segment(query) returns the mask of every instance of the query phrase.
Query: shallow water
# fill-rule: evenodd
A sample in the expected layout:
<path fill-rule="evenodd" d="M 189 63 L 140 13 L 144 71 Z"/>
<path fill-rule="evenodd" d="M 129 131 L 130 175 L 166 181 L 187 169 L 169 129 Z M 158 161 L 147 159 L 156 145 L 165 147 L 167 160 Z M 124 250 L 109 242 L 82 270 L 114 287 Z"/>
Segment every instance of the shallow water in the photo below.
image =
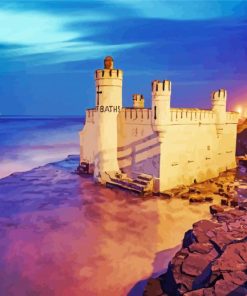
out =
<path fill-rule="evenodd" d="M 126 192 L 108 189 L 93 183 L 92 179 L 79 176 L 73 173 L 79 161 L 78 155 L 63 161 L 50 164 L 25 172 L 13 174 L 0 180 L 0 295 L 27 296 L 25 295 L 56 296 L 108 296 L 141 295 L 147 278 L 162 273 L 173 255 L 178 249 L 184 234 L 196 221 L 210 217 L 208 209 L 209 204 L 189 205 L 188 201 L 177 199 L 163 200 L 156 197 L 148 198 L 141 198 Z M 19 121 L 9 122 L 0 128 L 1 170 L 10 168 L 7 173 L 11 173 L 19 168 L 16 164 L 20 164 L 21 171 L 34 167 L 38 158 L 39 165 L 51 159 L 78 152 L 78 131 L 81 127 L 80 120 L 69 122 L 65 120 L 53 121 L 49 119 L 46 123 L 39 120 L 31 122 Z"/>
<path fill-rule="evenodd" d="M 141 198 L 125 192 L 112 190 L 94 184 L 91 178 L 83 178 L 73 173 L 74 168 L 78 162 L 78 156 L 65 161 L 49 165 L 24 173 L 18 173 L 0 180 L 0 230 L 1 234 L 0 249 L 0 290 L 6 295 L 26 295 L 31 292 L 36 295 L 86 295 L 141 295 L 143 285 L 140 281 L 164 271 L 165 265 L 177 249 L 185 231 L 191 227 L 192 223 L 200 219 L 209 217 L 208 204 L 196 205 L 188 205 L 188 201 L 184 201 L 176 199 L 168 200 L 163 200 L 156 198 Z"/>

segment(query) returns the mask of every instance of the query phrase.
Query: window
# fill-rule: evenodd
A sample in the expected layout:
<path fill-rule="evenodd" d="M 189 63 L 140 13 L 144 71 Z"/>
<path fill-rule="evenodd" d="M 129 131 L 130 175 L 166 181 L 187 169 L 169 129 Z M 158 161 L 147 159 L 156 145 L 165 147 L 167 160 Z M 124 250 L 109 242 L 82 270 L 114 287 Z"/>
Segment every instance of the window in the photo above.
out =
<path fill-rule="evenodd" d="M 157 117 L 156 110 L 156 106 L 154 106 L 154 118 L 156 121 Z"/>

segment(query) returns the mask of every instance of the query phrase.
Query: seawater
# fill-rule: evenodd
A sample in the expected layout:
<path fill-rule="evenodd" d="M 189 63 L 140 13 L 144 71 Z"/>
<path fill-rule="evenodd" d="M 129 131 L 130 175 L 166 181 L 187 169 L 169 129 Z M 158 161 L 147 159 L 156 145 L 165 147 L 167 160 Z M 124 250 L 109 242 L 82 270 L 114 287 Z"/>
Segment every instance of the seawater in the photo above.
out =
<path fill-rule="evenodd" d="M 79 161 L 78 155 L 63 160 L 67 154 L 78 154 L 79 149 L 78 134 L 82 124 L 80 119 L 30 119 L 0 119 L 0 169 L 2 177 L 0 184 L 0 285 L 1 295 L 81 296 L 107 296 L 142 295 L 147 278 L 163 273 L 169 261 L 180 247 L 184 234 L 196 221 L 209 218 L 209 204 L 190 205 L 186 200 L 177 199 L 165 200 L 155 197 L 142 198 L 120 190 L 113 190 L 95 184 L 91 177 L 81 177 L 74 173 Z M 44 165 L 47 162 L 58 160 L 62 160 Z"/>

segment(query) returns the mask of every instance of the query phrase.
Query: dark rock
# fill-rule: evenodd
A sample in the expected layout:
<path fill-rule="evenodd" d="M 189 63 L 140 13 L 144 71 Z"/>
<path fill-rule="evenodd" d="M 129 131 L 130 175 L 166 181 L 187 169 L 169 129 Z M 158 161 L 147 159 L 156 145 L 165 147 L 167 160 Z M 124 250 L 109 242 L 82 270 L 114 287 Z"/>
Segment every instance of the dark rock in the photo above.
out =
<path fill-rule="evenodd" d="M 231 195 L 229 193 L 225 193 L 225 192 L 221 195 L 227 198 L 231 198 Z"/>
<path fill-rule="evenodd" d="M 170 199 L 175 195 L 171 192 L 161 192 L 160 195 L 161 198 L 166 199 Z"/>
<path fill-rule="evenodd" d="M 235 221 L 235 217 L 246 218 L 247 218 L 246 215 L 246 213 L 242 210 L 238 209 L 234 208 L 236 209 L 230 209 L 227 213 L 231 215 Z"/>
<path fill-rule="evenodd" d="M 221 280 L 219 279 L 223 279 L 223 275 L 219 272 L 212 272 L 209 280 L 206 286 L 210 286 L 211 287 L 215 286 L 216 281 Z"/>
<path fill-rule="evenodd" d="M 238 206 L 238 201 L 234 200 L 230 200 L 230 205 L 231 207 L 235 207 Z"/>
<path fill-rule="evenodd" d="M 220 226 L 222 226 L 217 223 L 213 221 L 209 220 L 202 220 L 200 221 L 199 221 L 193 224 L 193 229 L 195 230 L 199 229 L 205 232 L 205 233 L 210 230 L 220 227 Z"/>
<path fill-rule="evenodd" d="M 242 210 L 246 211 L 247 209 L 247 202 L 243 202 L 239 205 L 239 209 Z"/>
<path fill-rule="evenodd" d="M 225 249 L 223 254 L 212 264 L 212 271 L 225 271 L 223 272 L 232 271 L 243 271 L 247 269 L 247 242 L 239 242 L 241 243 L 236 243 L 227 245 Z"/>
<path fill-rule="evenodd" d="M 188 292 L 183 295 L 185 296 L 204 296 L 204 289 L 199 289 L 197 290 Z"/>
<path fill-rule="evenodd" d="M 213 245 L 210 243 L 194 243 L 189 246 L 189 251 L 194 253 L 194 252 L 202 254 L 206 254 L 210 252 L 213 248 Z"/>
<path fill-rule="evenodd" d="M 207 236 L 207 233 L 208 231 L 220 226 L 212 221 L 206 220 L 202 220 L 194 224 L 193 225 L 193 233 L 197 242 L 201 243 L 205 243 L 209 242 L 209 236 Z"/>
<path fill-rule="evenodd" d="M 207 196 L 206 198 L 205 196 L 205 201 L 208 202 L 212 202 L 213 201 L 213 197 Z"/>
<path fill-rule="evenodd" d="M 201 289 L 200 289 L 188 292 L 183 295 L 185 296 L 216 296 L 215 291 L 214 293 L 214 288 L 203 288 Z"/>
<path fill-rule="evenodd" d="M 237 285 L 244 285 L 247 281 L 247 276 L 246 272 L 240 271 L 235 271 L 231 272 L 227 272 L 223 273 L 223 277 L 225 281 L 231 282 Z"/>
<path fill-rule="evenodd" d="M 181 199 L 189 199 L 190 195 L 189 193 L 185 193 L 181 195 Z"/>
<path fill-rule="evenodd" d="M 204 197 L 199 195 L 194 195 L 190 197 L 189 200 L 190 203 L 197 203 L 205 201 Z"/>
<path fill-rule="evenodd" d="M 213 243 L 214 244 L 216 249 L 220 252 L 222 252 L 225 247 L 234 240 L 234 238 L 230 233 L 226 232 L 224 232 L 221 228 L 214 232 L 214 237 L 211 238 L 211 243 Z"/>
<path fill-rule="evenodd" d="M 229 282 L 224 280 L 220 280 L 216 282 L 215 287 L 215 294 L 218 296 L 224 296 L 228 295 L 237 296 L 242 296 L 247 295 L 247 289 L 243 287 L 237 285 L 231 282 Z"/>
<path fill-rule="evenodd" d="M 163 296 L 168 295 L 164 293 L 161 287 L 160 281 L 159 279 L 155 279 L 151 278 L 152 279 L 149 279 L 146 286 L 144 291 L 143 296 Z"/>
<path fill-rule="evenodd" d="M 220 223 L 223 222 L 229 222 L 234 220 L 234 218 L 229 212 L 229 211 L 227 212 L 219 212 L 216 214 L 215 215 L 215 216 Z"/>
<path fill-rule="evenodd" d="M 182 264 L 182 272 L 188 275 L 193 276 L 199 276 L 207 266 L 211 260 L 215 258 L 218 254 L 215 250 L 212 250 L 210 253 L 202 255 L 198 253 L 192 253 L 187 256 Z M 196 265 L 195 263 L 196 261 Z"/>
<path fill-rule="evenodd" d="M 228 202 L 229 203 L 227 199 L 221 199 L 221 205 L 224 206 L 228 206 Z"/>
<path fill-rule="evenodd" d="M 247 212 L 239 208 L 235 208 L 224 212 L 216 212 L 211 221 L 207 220 L 203 220 L 198 222 L 193 225 L 193 229 L 186 232 L 183 242 L 183 247 L 175 256 L 171 261 L 168 267 L 167 273 L 159 277 L 160 284 L 162 291 L 159 290 L 158 282 L 155 282 L 156 288 L 160 295 L 165 295 L 178 296 L 182 295 L 189 296 L 206 296 L 247 295 Z M 155 290 L 155 294 L 146 294 L 149 295 L 158 295 Z"/>
<path fill-rule="evenodd" d="M 224 198 L 223 197 L 220 201 L 220 204 L 223 206 L 228 206 L 228 200 Z"/>
<path fill-rule="evenodd" d="M 189 188 L 189 193 L 196 193 L 197 189 L 192 187 Z"/>
<path fill-rule="evenodd" d="M 224 208 L 220 207 L 222 206 L 217 205 L 214 205 L 210 206 L 210 212 L 212 215 L 222 212 L 224 212 Z"/>
<path fill-rule="evenodd" d="M 161 284 L 163 291 L 169 295 L 179 296 L 178 287 L 178 285 L 176 281 L 174 276 L 175 276 L 173 271 L 174 267 L 174 264 L 173 266 L 171 262 L 168 266 L 167 272 L 166 273 L 163 277 L 163 282 L 162 280 Z M 192 279 L 193 281 L 193 278 Z"/>
<path fill-rule="evenodd" d="M 218 191 L 218 193 L 224 193 L 224 189 L 223 188 L 219 188 Z"/>
<path fill-rule="evenodd" d="M 195 238 L 195 237 L 192 230 L 189 230 L 185 233 L 182 245 L 183 248 L 186 248 L 192 244 L 196 241 Z"/>

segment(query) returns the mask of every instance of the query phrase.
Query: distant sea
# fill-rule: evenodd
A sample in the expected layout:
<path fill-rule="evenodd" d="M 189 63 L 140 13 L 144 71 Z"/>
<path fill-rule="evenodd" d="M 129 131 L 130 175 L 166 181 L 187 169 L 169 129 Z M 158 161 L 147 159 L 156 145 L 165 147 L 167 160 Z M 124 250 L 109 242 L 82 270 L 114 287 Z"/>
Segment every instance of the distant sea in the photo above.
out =
<path fill-rule="evenodd" d="M 83 117 L 54 117 L 12 116 L 0 116 L 0 179 L 7 176 L 14 172 L 22 172 L 47 163 L 64 159 L 70 154 L 79 154 L 79 136 L 78 132 L 83 128 Z"/>

